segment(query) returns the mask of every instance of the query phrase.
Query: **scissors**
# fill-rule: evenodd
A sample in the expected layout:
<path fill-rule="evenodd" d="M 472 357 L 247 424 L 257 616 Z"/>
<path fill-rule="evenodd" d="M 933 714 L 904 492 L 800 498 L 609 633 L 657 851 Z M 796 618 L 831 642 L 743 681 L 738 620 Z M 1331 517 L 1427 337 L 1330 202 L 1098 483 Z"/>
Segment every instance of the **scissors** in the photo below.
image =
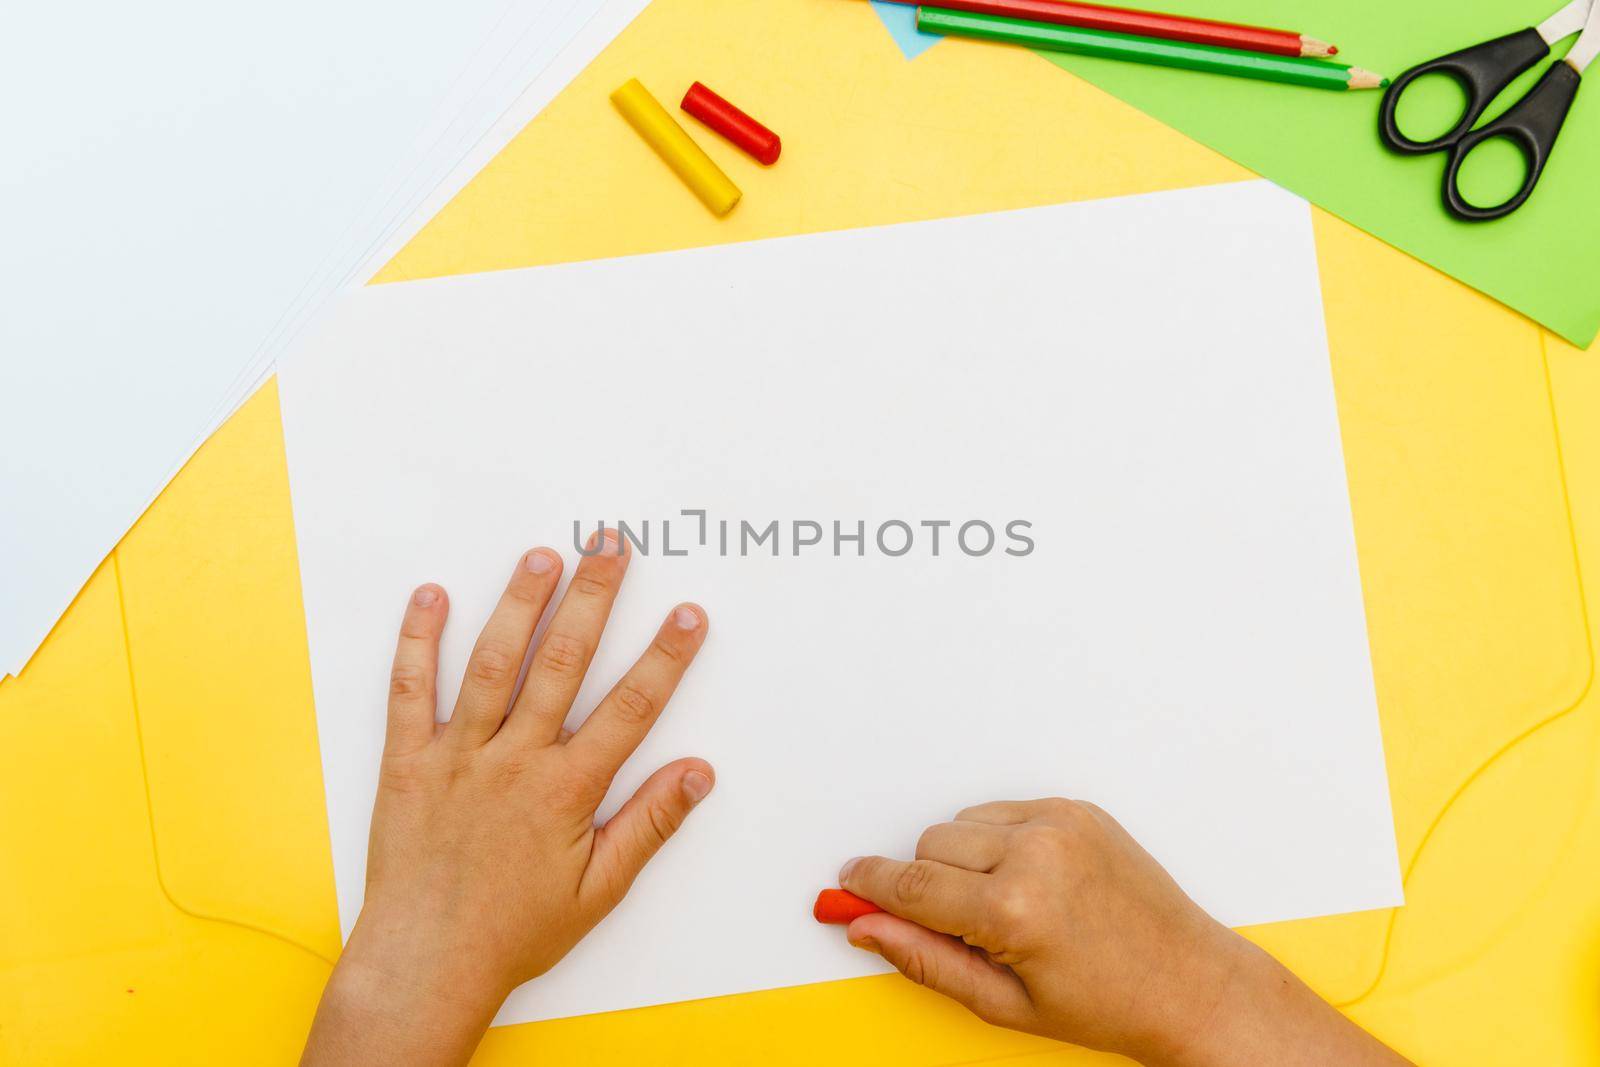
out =
<path fill-rule="evenodd" d="M 1439 151 L 1449 154 L 1443 186 L 1444 204 L 1455 217 L 1469 222 L 1502 218 L 1519 208 L 1533 192 L 1576 94 L 1585 68 L 1600 50 L 1600 0 L 1572 0 L 1539 25 L 1478 44 L 1417 65 L 1396 78 L 1382 98 L 1379 135 L 1389 148 L 1401 154 L 1417 155 Z M 1454 78 L 1467 93 L 1466 111 L 1450 130 L 1430 140 L 1416 141 L 1406 137 L 1397 126 L 1396 113 L 1401 95 L 1418 77 L 1439 72 Z M 1498 136 L 1512 142 L 1523 154 L 1527 170 L 1520 188 L 1501 204 L 1488 207 L 1473 206 L 1461 194 L 1457 179 L 1466 156 L 1479 145 Z M 1473 128 L 1495 98 L 1518 77 L 1547 55 L 1556 42 L 1583 31 L 1563 60 L 1552 64 L 1535 86 L 1494 120 Z"/>

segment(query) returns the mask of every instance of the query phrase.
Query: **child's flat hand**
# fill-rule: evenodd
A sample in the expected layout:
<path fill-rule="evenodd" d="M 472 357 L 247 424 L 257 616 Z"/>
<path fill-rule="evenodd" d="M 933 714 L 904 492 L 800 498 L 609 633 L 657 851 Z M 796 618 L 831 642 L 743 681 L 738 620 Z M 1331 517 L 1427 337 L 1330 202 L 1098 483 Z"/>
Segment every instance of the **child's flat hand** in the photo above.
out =
<path fill-rule="evenodd" d="M 600 553 L 583 559 L 531 659 L 516 702 L 511 699 L 530 641 L 560 578 L 562 563 L 556 552 L 539 548 L 522 557 L 471 655 L 450 722 L 435 725 L 437 660 L 448 605 L 442 588 L 422 586 L 406 608 L 392 675 L 386 743 L 370 838 L 365 904 L 326 992 L 306 1053 L 306 1062 L 458 1062 L 466 1059 L 508 991 L 552 967 L 620 901 L 641 869 L 713 787 L 713 771 L 704 761 L 684 758 L 659 769 L 603 827 L 595 827 L 595 813 L 617 771 L 652 727 L 704 640 L 708 625 L 700 608 L 682 604 L 669 612 L 652 644 L 574 735 L 563 729 L 606 622 L 628 561 L 610 531 Z"/>
<path fill-rule="evenodd" d="M 852 944 L 880 954 L 907 977 L 951 997 L 991 1023 L 1128 1055 L 1149 1064 L 1395 1064 L 1405 1062 L 1341 1016 L 1267 955 L 1206 915 L 1112 817 L 1090 803 L 1054 799 L 979 805 L 923 832 L 911 863 L 870 856 L 850 861 L 840 873 L 841 886 L 887 910 L 853 920 L 847 933 Z"/>

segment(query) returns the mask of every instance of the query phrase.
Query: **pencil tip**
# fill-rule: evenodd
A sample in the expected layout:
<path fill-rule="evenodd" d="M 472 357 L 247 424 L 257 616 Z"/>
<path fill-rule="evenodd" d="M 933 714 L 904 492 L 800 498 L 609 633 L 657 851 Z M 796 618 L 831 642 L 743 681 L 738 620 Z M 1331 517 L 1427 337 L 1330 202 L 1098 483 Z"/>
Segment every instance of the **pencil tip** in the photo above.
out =
<path fill-rule="evenodd" d="M 1327 49 L 1327 55 L 1331 56 L 1339 54 L 1339 48 L 1335 45 L 1329 45 Z"/>
<path fill-rule="evenodd" d="M 1301 49 L 1300 54 L 1305 57 L 1325 57 L 1337 54 L 1337 47 L 1319 39 L 1301 35 Z"/>
<path fill-rule="evenodd" d="M 1348 85 L 1351 90 L 1373 89 L 1386 87 L 1389 83 L 1389 79 L 1368 70 L 1353 66 L 1349 70 L 1348 79 Z"/>

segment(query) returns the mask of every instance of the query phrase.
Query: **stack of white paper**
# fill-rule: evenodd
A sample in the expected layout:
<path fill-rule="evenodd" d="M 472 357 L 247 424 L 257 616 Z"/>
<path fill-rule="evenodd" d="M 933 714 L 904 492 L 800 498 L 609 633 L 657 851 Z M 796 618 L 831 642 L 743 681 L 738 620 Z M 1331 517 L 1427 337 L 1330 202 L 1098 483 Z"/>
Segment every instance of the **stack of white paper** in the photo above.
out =
<path fill-rule="evenodd" d="M 149 4 L 30 5 L 10 13 L 0 90 L 8 101 L 8 163 L 0 177 L 0 282 L 10 298 L 0 324 L 0 674 L 18 672 L 93 569 L 198 445 L 269 374 L 273 358 L 333 291 L 376 270 L 376 255 L 391 250 L 510 135 L 508 106 L 525 121 L 644 6 L 645 0 L 463 0 L 453 3 L 288 0 L 257 11 L 179 0 Z"/>
<path fill-rule="evenodd" d="M 360 908 L 366 842 L 383 734 L 385 683 L 399 616 L 414 585 L 436 579 L 452 594 L 440 693 L 455 693 L 466 653 L 520 552 L 544 543 L 567 553 L 599 521 L 649 527 L 570 725 L 576 726 L 682 598 L 706 605 L 711 636 L 672 705 L 615 786 L 604 815 L 664 761 L 693 753 L 716 765 L 719 786 L 609 919 L 551 973 L 509 999 L 500 1021 L 546 1018 L 865 974 L 881 965 L 810 920 L 810 900 L 852 853 L 908 853 L 922 827 L 981 800 L 1049 795 L 1087 796 L 1106 806 L 1218 917 L 1234 925 L 1397 904 L 1400 886 L 1307 205 L 1261 182 L 381 288 L 349 293 L 283 366 L 282 397 L 341 919 L 347 931 Z"/>

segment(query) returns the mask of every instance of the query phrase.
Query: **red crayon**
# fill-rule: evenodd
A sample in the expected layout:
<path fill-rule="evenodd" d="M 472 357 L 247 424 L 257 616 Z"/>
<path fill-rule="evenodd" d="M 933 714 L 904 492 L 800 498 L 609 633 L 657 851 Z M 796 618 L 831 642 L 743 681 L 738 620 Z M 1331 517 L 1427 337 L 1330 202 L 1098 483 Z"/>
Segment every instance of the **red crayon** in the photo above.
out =
<path fill-rule="evenodd" d="M 778 135 L 696 80 L 682 99 L 681 108 L 764 165 L 770 165 L 778 159 L 781 151 L 781 142 Z"/>
<path fill-rule="evenodd" d="M 881 912 L 883 909 L 847 891 L 840 889 L 825 889 L 820 892 L 814 905 L 813 916 L 819 923 L 845 925 L 864 915 Z"/>

